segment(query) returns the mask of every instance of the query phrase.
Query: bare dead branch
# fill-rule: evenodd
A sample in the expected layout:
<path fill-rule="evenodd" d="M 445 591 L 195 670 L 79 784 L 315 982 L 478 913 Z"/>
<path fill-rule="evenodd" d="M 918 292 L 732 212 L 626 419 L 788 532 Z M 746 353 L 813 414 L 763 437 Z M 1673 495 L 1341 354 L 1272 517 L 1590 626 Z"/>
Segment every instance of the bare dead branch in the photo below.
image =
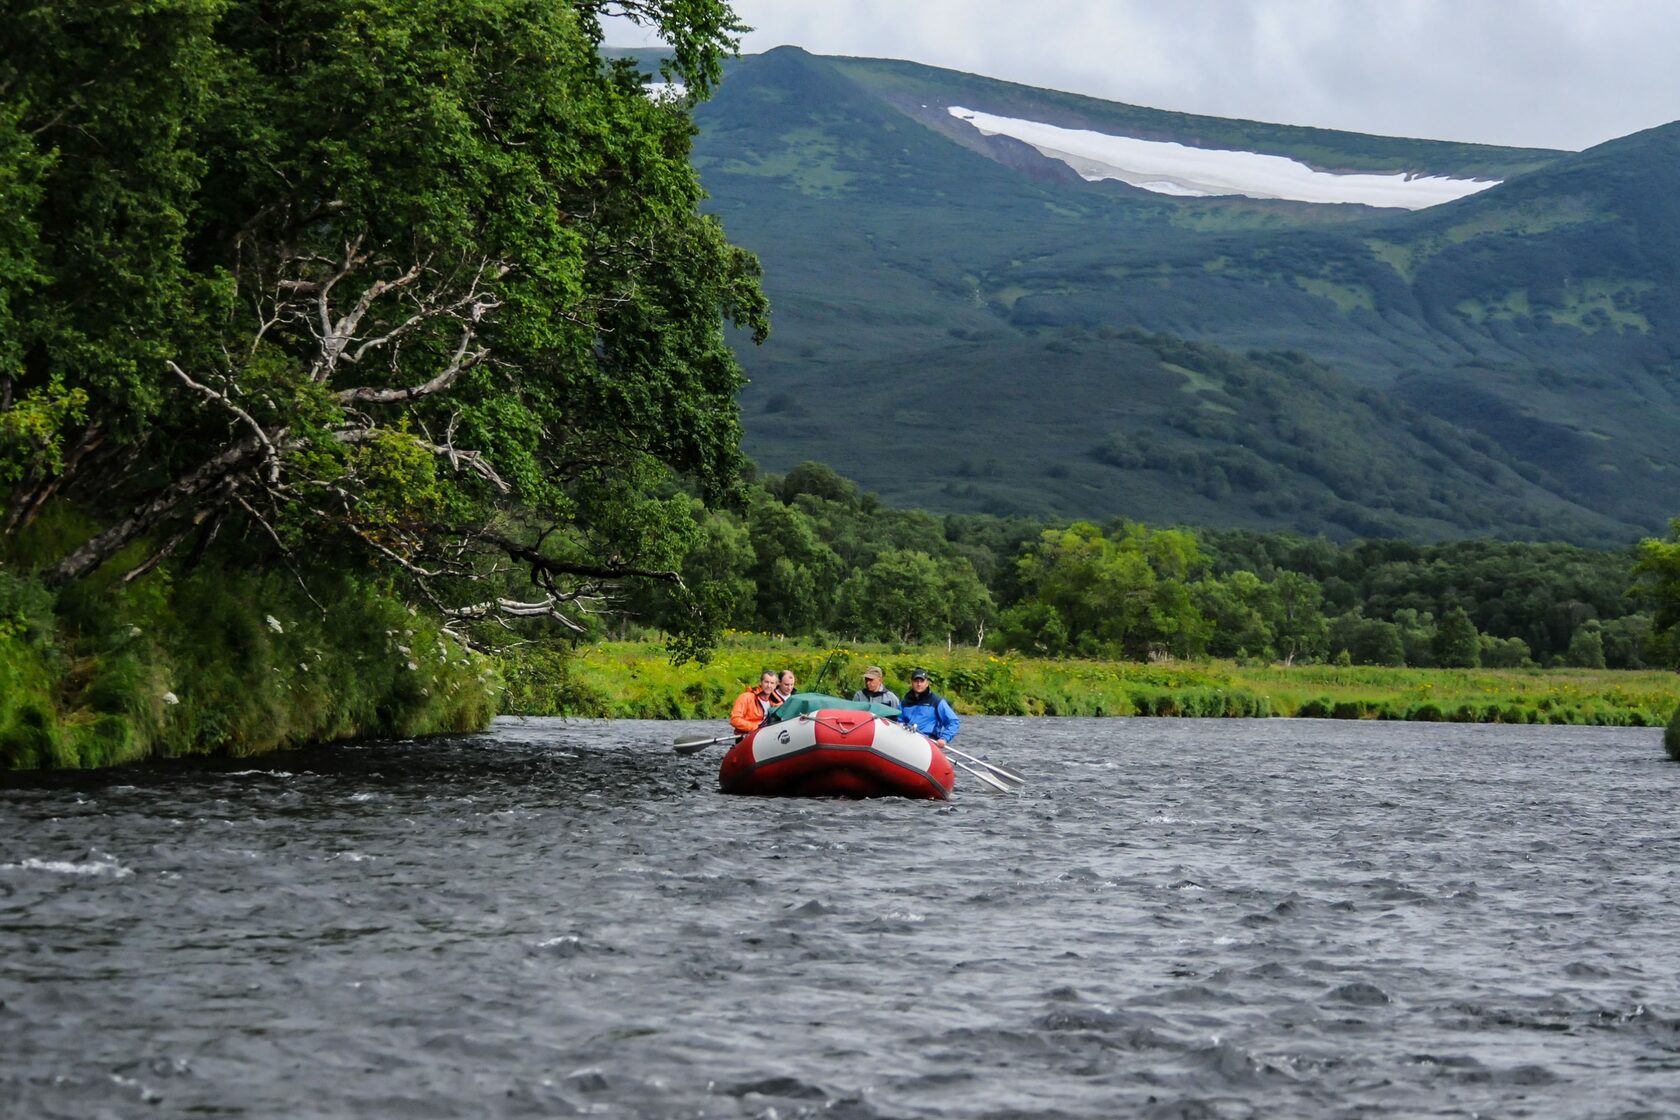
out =
<path fill-rule="evenodd" d="M 452 424 L 444 444 L 440 444 L 405 433 L 405 437 L 418 446 L 448 460 L 452 468 L 476 474 L 504 494 L 511 492 L 511 486 L 495 470 L 482 451 L 455 448 L 452 442 L 454 427 Z M 351 444 L 371 442 L 389 430 L 374 427 L 334 431 L 333 436 L 338 443 Z"/>
<path fill-rule="evenodd" d="M 437 375 L 421 385 L 395 389 L 360 387 L 343 390 L 336 395 L 343 404 L 380 404 L 397 403 L 433 395 L 447 389 L 466 371 L 488 356 L 488 351 L 483 349 L 468 351 L 474 337 L 472 326 L 463 329 L 461 340 L 447 366 Z"/>
<path fill-rule="evenodd" d="M 278 482 L 281 471 L 280 457 L 268 433 L 250 413 L 225 394 L 194 380 L 172 359 L 165 362 L 168 368 L 188 386 L 230 410 L 252 430 L 263 448 L 268 470 L 268 482 L 272 484 Z"/>

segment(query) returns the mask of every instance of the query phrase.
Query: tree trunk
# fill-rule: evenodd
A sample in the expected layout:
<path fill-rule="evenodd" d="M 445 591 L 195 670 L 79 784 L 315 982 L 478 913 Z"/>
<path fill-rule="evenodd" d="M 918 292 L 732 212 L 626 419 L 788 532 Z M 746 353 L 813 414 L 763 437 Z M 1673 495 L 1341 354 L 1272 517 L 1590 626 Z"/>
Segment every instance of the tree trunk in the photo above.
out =
<path fill-rule="evenodd" d="M 132 541 L 162 523 L 182 505 L 231 474 L 260 451 L 260 444 L 253 439 L 229 448 L 213 459 L 178 479 L 147 503 L 76 548 L 43 573 L 43 578 L 49 585 L 58 586 L 82 577 L 94 570 Z"/>

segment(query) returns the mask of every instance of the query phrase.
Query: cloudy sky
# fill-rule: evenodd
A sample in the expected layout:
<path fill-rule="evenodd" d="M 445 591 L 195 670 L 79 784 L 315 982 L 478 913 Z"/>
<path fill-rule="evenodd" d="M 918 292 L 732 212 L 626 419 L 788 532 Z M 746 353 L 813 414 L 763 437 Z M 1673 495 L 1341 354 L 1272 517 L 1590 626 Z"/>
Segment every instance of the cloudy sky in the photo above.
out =
<path fill-rule="evenodd" d="M 963 0 L 734 0 L 733 8 L 754 30 L 742 43 L 747 54 L 790 43 L 820 53 L 902 58 L 1031 84 L 1168 109 L 1387 134 L 1577 149 L 1680 117 L 1680 0 Z M 649 41 L 635 29 L 616 24 L 608 30 L 612 45 L 644 45 Z"/>

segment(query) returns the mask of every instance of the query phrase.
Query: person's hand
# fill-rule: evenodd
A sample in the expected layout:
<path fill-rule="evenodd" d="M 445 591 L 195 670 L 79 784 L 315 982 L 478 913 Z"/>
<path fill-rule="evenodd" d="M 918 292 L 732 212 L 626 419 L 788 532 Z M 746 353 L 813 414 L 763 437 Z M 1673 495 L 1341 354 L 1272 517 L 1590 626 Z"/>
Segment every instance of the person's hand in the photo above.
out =
<path fill-rule="evenodd" d="M 943 749 L 946 745 L 946 740 L 940 738 L 930 737 L 929 741 Z"/>

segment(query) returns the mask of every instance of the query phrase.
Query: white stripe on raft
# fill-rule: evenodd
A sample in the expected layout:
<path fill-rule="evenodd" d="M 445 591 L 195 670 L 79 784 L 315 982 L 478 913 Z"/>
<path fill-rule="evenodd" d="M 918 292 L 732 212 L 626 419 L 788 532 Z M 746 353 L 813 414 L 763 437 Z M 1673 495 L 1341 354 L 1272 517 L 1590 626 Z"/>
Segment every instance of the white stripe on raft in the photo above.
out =
<path fill-rule="evenodd" d="M 831 743 L 867 747 L 899 763 L 924 773 L 931 769 L 934 748 L 926 738 L 906 727 L 877 717 L 869 723 L 860 724 L 848 733 L 837 733 L 828 737 Z M 820 716 L 801 715 L 796 720 L 762 729 L 752 740 L 753 760 L 760 764 L 816 746 Z"/>

